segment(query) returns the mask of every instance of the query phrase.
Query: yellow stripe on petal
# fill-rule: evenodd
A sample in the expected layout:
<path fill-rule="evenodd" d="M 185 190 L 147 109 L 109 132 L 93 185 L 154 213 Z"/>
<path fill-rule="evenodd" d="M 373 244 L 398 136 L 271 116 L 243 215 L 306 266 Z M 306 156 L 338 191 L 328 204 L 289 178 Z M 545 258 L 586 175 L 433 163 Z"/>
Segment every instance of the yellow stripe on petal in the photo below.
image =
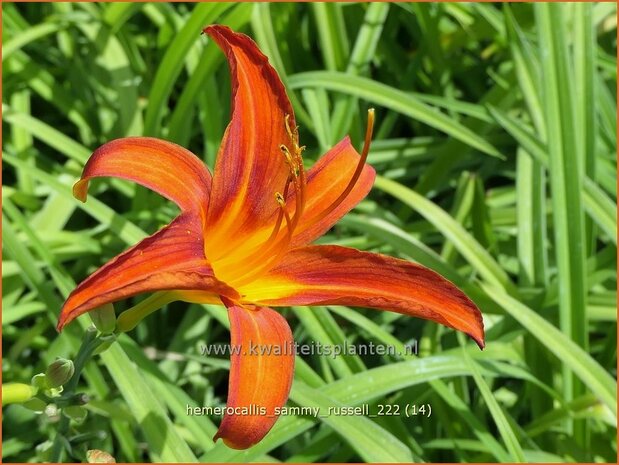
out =
<path fill-rule="evenodd" d="M 243 34 L 235 33 L 225 26 L 210 26 L 204 30 L 224 52 L 230 66 L 232 83 L 232 112 L 231 121 L 225 132 L 216 162 L 212 193 L 206 227 L 208 232 L 206 245 L 207 255 L 215 262 L 232 254 L 238 254 L 238 249 L 244 246 L 256 230 L 262 228 L 278 209 L 278 205 L 274 198 L 275 192 L 284 192 L 290 169 L 279 145 L 290 143 L 286 120 L 291 128 L 295 126 L 293 111 L 281 81 L 266 57 L 249 37 Z"/>

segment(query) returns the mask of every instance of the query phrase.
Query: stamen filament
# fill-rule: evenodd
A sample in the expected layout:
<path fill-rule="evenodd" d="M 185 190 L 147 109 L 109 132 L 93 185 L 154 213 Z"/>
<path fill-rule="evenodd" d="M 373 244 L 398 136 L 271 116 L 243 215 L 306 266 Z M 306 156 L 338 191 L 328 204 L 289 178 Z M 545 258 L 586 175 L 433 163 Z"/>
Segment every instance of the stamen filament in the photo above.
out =
<path fill-rule="evenodd" d="M 251 261 L 243 263 L 242 269 L 246 270 L 229 281 L 230 285 L 239 286 L 250 282 L 258 275 L 269 269 L 275 263 L 279 261 L 290 245 L 295 230 L 298 225 L 303 214 L 306 201 L 306 175 L 303 164 L 302 153 L 305 147 L 299 147 L 298 127 L 290 128 L 290 115 L 285 115 L 285 129 L 290 140 L 292 150 L 285 144 L 280 144 L 279 148 L 285 158 L 290 170 L 283 195 L 278 192 L 274 195 L 280 208 L 274 227 L 270 235 L 252 255 Z M 293 218 L 285 208 L 290 184 L 294 187 L 295 199 L 295 209 Z M 285 218 L 287 231 L 284 237 L 279 238 L 281 231 L 281 223 Z"/>
<path fill-rule="evenodd" d="M 268 239 L 263 243 L 263 247 L 269 245 L 277 236 L 279 232 L 283 218 L 285 213 L 284 208 L 280 208 L 276 222 L 276 223 Z M 283 195 L 276 193 L 276 199 L 279 205 L 279 196 L 281 196 L 282 200 L 286 198 L 289 188 L 290 178 L 288 178 L 284 191 Z"/>
<path fill-rule="evenodd" d="M 295 133 L 298 137 L 298 132 L 296 126 L 294 130 L 294 131 L 291 129 L 289 121 L 290 119 L 290 115 L 286 113 L 284 123 L 285 121 L 285 128 L 287 133 L 292 140 L 294 140 L 294 137 Z"/>
<path fill-rule="evenodd" d="M 324 210 L 315 217 L 311 219 L 306 227 L 313 226 L 333 212 L 351 192 L 361 175 L 368 156 L 372 138 L 375 115 L 374 109 L 370 108 L 368 111 L 368 119 L 367 123 L 363 149 L 355 171 L 347 186 L 341 194 Z"/>
<path fill-rule="evenodd" d="M 305 172 L 301 167 L 300 173 L 300 177 L 295 179 L 295 200 L 296 204 L 295 213 L 292 222 L 291 227 L 293 232 L 298 224 L 301 216 L 303 212 L 305 200 Z"/>
<path fill-rule="evenodd" d="M 303 213 L 305 202 L 305 196 L 306 178 L 303 164 L 302 153 L 306 146 L 299 147 L 299 143 L 298 126 L 290 128 L 290 115 L 285 115 L 285 125 L 286 131 L 293 145 L 293 154 L 291 154 L 288 148 L 284 145 L 280 146 L 285 150 L 287 157 L 291 155 L 292 161 L 291 166 L 293 166 L 295 186 L 295 197 L 296 203 L 295 214 L 292 223 L 292 229 L 291 233 L 293 233 L 297 226 Z"/>

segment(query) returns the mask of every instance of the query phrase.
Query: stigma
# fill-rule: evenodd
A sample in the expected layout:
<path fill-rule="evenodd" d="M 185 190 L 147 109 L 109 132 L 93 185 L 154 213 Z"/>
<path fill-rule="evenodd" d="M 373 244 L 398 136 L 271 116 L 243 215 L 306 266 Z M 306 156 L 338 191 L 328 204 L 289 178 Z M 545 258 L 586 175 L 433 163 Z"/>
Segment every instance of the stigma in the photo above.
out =
<path fill-rule="evenodd" d="M 372 138 L 375 118 L 375 111 L 373 107 L 368 110 L 368 116 L 364 141 L 364 145 L 354 173 L 346 187 L 336 199 L 326 208 L 315 216 L 309 219 L 309 227 L 319 222 L 330 214 L 342 203 L 351 192 L 359 179 L 366 163 L 369 152 Z"/>

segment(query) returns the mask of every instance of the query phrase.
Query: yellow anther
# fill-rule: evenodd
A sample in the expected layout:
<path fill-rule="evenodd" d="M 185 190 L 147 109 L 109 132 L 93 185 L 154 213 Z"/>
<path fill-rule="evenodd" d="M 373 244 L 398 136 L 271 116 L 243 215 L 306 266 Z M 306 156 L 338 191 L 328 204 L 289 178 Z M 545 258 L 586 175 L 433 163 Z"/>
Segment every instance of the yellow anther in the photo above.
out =
<path fill-rule="evenodd" d="M 276 200 L 280 207 L 284 208 L 286 204 L 284 198 L 281 193 L 277 192 L 276 191 L 275 196 Z"/>
<path fill-rule="evenodd" d="M 292 159 L 292 155 L 290 151 L 286 145 L 282 144 L 281 143 L 279 147 L 282 152 L 286 158 L 287 160 L 291 161 Z"/>
<path fill-rule="evenodd" d="M 294 159 L 299 157 L 293 157 L 293 156 L 287 146 L 281 143 L 279 147 L 283 153 L 290 168 L 292 174 L 295 178 L 299 176 L 299 171 L 298 160 Z"/>
<path fill-rule="evenodd" d="M 292 139 L 290 140 L 294 140 L 294 136 L 289 123 L 290 116 L 291 115 L 287 114 L 285 116 L 285 125 L 286 131 L 289 136 Z M 296 132 L 296 127 L 295 130 Z"/>

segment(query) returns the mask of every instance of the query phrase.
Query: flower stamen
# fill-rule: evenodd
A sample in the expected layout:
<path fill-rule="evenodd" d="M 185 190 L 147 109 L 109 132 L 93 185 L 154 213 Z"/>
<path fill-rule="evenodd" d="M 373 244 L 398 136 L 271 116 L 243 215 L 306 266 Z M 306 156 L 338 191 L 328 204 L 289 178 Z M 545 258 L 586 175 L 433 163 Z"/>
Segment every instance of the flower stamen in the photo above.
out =
<path fill-rule="evenodd" d="M 297 178 L 299 175 L 299 169 L 296 162 L 293 157 L 293 156 L 287 146 L 281 143 L 279 147 L 282 154 L 283 154 L 290 169 L 291 174 L 293 178 Z"/>
<path fill-rule="evenodd" d="M 290 115 L 286 114 L 284 120 L 285 128 L 292 146 L 292 151 L 284 144 L 280 145 L 280 148 L 286 157 L 292 171 L 295 190 L 295 197 L 296 205 L 295 212 L 291 226 L 293 233 L 296 228 L 303 213 L 305 201 L 306 178 L 303 163 L 302 153 L 305 149 L 305 146 L 299 146 L 299 140 L 298 125 L 293 128 L 290 125 Z"/>
<path fill-rule="evenodd" d="M 276 200 L 280 206 L 277 219 L 273 229 L 268 239 L 264 242 L 263 247 L 263 251 L 266 245 L 267 246 L 272 243 L 279 233 L 282 221 L 285 215 L 285 203 L 284 199 L 287 194 L 289 188 L 290 178 L 286 183 L 283 195 L 278 192 L 275 193 Z M 283 201 L 283 206 L 281 205 Z"/>
<path fill-rule="evenodd" d="M 364 140 L 364 144 L 360 158 L 358 162 L 354 173 L 345 189 L 342 192 L 328 207 L 308 222 L 308 227 L 314 225 L 332 213 L 345 199 L 350 193 L 359 179 L 360 177 L 368 157 L 373 131 L 375 116 L 375 112 L 373 108 L 369 108 L 368 111 L 368 117 L 365 136 Z"/>
<path fill-rule="evenodd" d="M 286 114 L 284 122 L 286 132 L 289 138 L 292 149 L 286 144 L 280 144 L 279 148 L 285 159 L 290 171 L 283 195 L 278 192 L 274 195 L 280 208 L 274 229 L 271 234 L 254 256 L 250 262 L 244 265 L 245 269 L 251 269 L 248 273 L 242 274 L 233 283 L 238 286 L 250 282 L 257 275 L 269 269 L 272 264 L 277 262 L 286 251 L 292 241 L 293 234 L 303 213 L 306 199 L 306 175 L 303 164 L 302 152 L 305 150 L 305 146 L 299 146 L 298 131 L 298 126 L 292 128 L 290 124 L 290 115 Z M 294 215 L 292 219 L 286 208 L 286 201 L 290 184 L 294 187 L 295 205 Z M 282 219 L 286 219 L 286 235 L 278 240 Z M 253 268 L 254 264 L 258 267 Z"/>

